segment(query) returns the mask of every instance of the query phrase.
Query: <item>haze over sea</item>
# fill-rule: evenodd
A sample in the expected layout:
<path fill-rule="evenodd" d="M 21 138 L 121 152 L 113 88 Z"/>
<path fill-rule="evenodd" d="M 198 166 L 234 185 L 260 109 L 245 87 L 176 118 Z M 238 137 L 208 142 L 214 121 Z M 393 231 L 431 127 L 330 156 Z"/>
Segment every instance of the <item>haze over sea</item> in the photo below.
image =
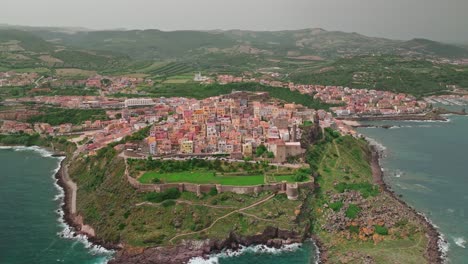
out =
<path fill-rule="evenodd" d="M 386 124 L 395 125 L 393 129 L 373 128 L 360 128 L 359 132 L 375 140 L 386 147 L 385 156 L 381 162 L 384 168 L 386 180 L 397 194 L 401 194 L 403 199 L 419 211 L 425 213 L 431 221 L 438 226 L 449 243 L 448 256 L 452 263 L 468 263 L 468 251 L 465 247 L 465 241 L 468 237 L 468 193 L 465 188 L 468 184 L 468 176 L 466 172 L 468 164 L 468 141 L 466 137 L 468 130 L 468 117 L 450 116 L 451 122 L 375 122 L 371 124 Z M 27 148 L 5 149 L 1 148 L 0 153 L 0 224 L 0 263 L 14 264 L 27 263 L 104 263 L 111 253 L 102 253 L 75 239 L 61 237 L 65 226 L 61 223 L 58 210 L 61 202 L 61 192 L 56 186 L 54 176 L 59 160 L 43 152 Z M 302 247 L 280 253 L 274 250 L 262 250 L 251 248 L 228 258 L 225 254 L 214 256 L 208 263 L 223 263 L 227 264 L 248 263 L 262 264 L 283 263 L 314 263 L 315 248 L 311 243 L 305 243 Z M 203 262 L 199 260 L 192 263 Z"/>
<path fill-rule="evenodd" d="M 402 195 L 402 199 L 415 208 L 426 215 L 440 230 L 449 244 L 448 251 L 448 257 L 451 263 L 468 263 L 468 252 L 466 242 L 468 235 L 468 194 L 467 190 L 468 182 L 468 116 L 449 116 L 451 122 L 413 122 L 409 121 L 401 122 L 374 122 L 365 124 L 388 125 L 397 126 L 390 129 L 378 128 L 359 128 L 359 132 L 375 140 L 386 147 L 385 156 L 381 161 L 385 176 L 385 180 L 393 189 L 396 193 Z"/>

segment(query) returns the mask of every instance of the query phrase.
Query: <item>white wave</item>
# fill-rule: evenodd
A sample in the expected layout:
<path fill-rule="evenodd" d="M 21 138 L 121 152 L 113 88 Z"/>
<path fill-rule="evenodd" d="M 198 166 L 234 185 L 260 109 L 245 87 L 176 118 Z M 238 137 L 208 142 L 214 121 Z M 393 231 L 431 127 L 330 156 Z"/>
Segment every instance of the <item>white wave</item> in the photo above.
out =
<path fill-rule="evenodd" d="M 54 153 L 50 151 L 40 147 L 36 146 L 0 146 L 0 149 L 11 149 L 15 151 L 34 151 L 38 153 L 43 157 L 52 157 Z"/>
<path fill-rule="evenodd" d="M 58 181 L 55 177 L 56 173 L 59 171 L 61 163 L 64 157 L 59 157 L 59 161 L 55 170 L 52 176 L 55 179 L 54 184 L 59 193 L 53 199 L 60 201 L 59 205 L 59 209 L 57 209 L 57 214 L 59 215 L 58 220 L 59 225 L 63 230 L 56 234 L 61 237 L 74 240 L 83 245 L 87 248 L 90 254 L 98 256 L 104 256 L 98 263 L 107 263 L 111 258 L 114 252 L 113 250 L 109 250 L 101 246 L 91 243 L 86 235 L 77 234 L 75 229 L 66 223 L 64 217 L 65 214 L 62 208 L 64 204 L 65 192 L 62 187 L 58 183 Z"/>
<path fill-rule="evenodd" d="M 237 250 L 225 250 L 220 253 L 211 255 L 207 258 L 199 257 L 193 258 L 187 263 L 192 264 L 215 264 L 219 263 L 219 258 L 225 258 L 236 257 L 242 255 L 246 253 L 252 253 L 271 254 L 275 255 L 280 254 L 286 252 L 292 252 L 298 250 L 302 244 L 298 243 L 293 244 L 285 245 L 280 248 L 269 247 L 265 245 L 258 245 L 246 247 L 242 246 Z"/>
<path fill-rule="evenodd" d="M 438 230 L 439 235 L 437 243 L 438 244 L 438 248 L 441 254 L 441 257 L 443 261 L 443 263 L 449 263 L 448 254 L 449 249 L 450 245 L 443 234 L 440 231 L 439 226 L 438 226 L 431 221 L 424 213 L 418 212 L 416 212 L 424 218 L 426 222 L 427 222 L 436 229 Z"/>
<path fill-rule="evenodd" d="M 466 241 L 464 237 L 453 237 L 453 239 L 456 245 L 462 248 L 466 248 Z"/>
<path fill-rule="evenodd" d="M 448 207 L 447 212 L 452 214 L 456 211 L 454 209 L 450 208 L 449 209 Z"/>

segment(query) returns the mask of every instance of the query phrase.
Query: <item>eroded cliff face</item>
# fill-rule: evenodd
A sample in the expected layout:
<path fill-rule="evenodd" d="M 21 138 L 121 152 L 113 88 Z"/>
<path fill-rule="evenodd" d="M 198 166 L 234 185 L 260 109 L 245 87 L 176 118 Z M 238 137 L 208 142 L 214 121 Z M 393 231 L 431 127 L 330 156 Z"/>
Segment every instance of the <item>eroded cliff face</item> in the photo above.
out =
<path fill-rule="evenodd" d="M 219 252 L 224 249 L 231 249 L 235 250 L 242 246 L 246 246 L 262 244 L 271 247 L 279 248 L 284 245 L 303 241 L 305 236 L 296 232 L 283 230 L 273 227 L 267 227 L 262 233 L 251 236 L 241 236 L 232 231 L 226 239 L 220 240 L 184 241 L 178 245 L 165 247 L 156 247 L 144 249 L 138 249 L 126 248 L 118 253 L 115 259 L 108 262 L 111 264 L 127 264 L 131 263 L 146 264 L 164 263 L 171 264 L 186 263 L 192 258 L 202 256 L 207 256 L 213 253 Z"/>

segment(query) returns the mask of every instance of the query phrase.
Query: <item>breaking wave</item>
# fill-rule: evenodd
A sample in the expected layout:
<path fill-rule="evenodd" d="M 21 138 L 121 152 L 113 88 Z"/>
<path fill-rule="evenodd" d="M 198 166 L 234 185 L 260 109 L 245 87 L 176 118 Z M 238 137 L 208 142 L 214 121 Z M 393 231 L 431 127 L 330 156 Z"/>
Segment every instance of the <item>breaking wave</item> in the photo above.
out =
<path fill-rule="evenodd" d="M 454 243 L 458 246 L 462 248 L 466 248 L 466 241 L 464 237 L 453 237 Z"/>
<path fill-rule="evenodd" d="M 211 255 L 207 258 L 199 257 L 193 258 L 187 263 L 192 264 L 218 264 L 221 258 L 225 258 L 236 257 L 248 253 L 275 254 L 273 255 L 280 254 L 286 252 L 292 252 L 297 250 L 301 248 L 302 244 L 298 243 L 293 243 L 295 244 L 285 245 L 280 248 L 275 248 L 264 245 L 259 245 L 251 246 L 247 247 L 241 246 L 241 248 L 237 250 L 226 250 L 220 253 Z"/>
<path fill-rule="evenodd" d="M 60 201 L 59 209 L 57 209 L 58 219 L 59 226 L 61 227 L 62 231 L 58 232 L 57 235 L 64 238 L 76 240 L 77 242 L 82 244 L 88 250 L 90 254 L 98 256 L 103 256 L 103 259 L 97 263 L 107 263 L 111 258 L 114 252 L 103 247 L 92 243 L 88 240 L 87 236 L 76 233 L 73 227 L 72 227 L 65 222 L 65 213 L 63 210 L 63 206 L 65 202 L 65 192 L 63 188 L 58 184 L 58 181 L 55 177 L 56 173 L 60 170 L 61 161 L 65 158 L 63 157 L 58 157 L 59 161 L 57 167 L 53 172 L 52 176 L 54 179 L 54 187 L 58 190 L 58 194 L 54 198 L 54 200 Z"/>
<path fill-rule="evenodd" d="M 12 150 L 20 152 L 21 151 L 34 151 L 38 153 L 43 157 L 52 157 L 54 153 L 47 150 L 43 148 L 36 146 L 0 146 L 0 149 L 12 149 Z"/>

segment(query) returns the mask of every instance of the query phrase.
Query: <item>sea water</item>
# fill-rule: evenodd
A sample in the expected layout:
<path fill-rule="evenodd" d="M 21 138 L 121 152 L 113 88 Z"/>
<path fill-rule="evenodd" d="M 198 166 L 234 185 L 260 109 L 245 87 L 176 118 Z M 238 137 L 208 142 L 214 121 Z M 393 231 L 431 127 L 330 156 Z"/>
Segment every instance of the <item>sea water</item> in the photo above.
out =
<path fill-rule="evenodd" d="M 468 237 L 468 117 L 451 115 L 448 122 L 414 122 L 410 121 L 398 122 L 393 121 L 377 122 L 369 122 L 365 124 L 384 125 L 392 125 L 391 129 L 377 128 L 361 128 L 357 131 L 371 138 L 385 147 L 384 157 L 381 161 L 385 180 L 396 193 L 402 196 L 402 199 L 422 213 L 439 228 L 448 243 L 447 245 L 442 245 L 446 251 L 450 263 L 468 263 L 468 251 L 466 241 Z"/>
<path fill-rule="evenodd" d="M 63 213 L 60 208 L 63 201 L 63 191 L 56 183 L 54 176 L 58 169 L 61 159 L 53 157 L 46 151 L 36 147 L 27 148 L 23 147 L 0 147 L 0 264 L 28 264 L 32 263 L 39 264 L 64 263 L 83 264 L 106 263 L 113 253 L 88 243 L 84 237 L 74 237 L 71 230 L 63 221 L 62 217 Z"/>

